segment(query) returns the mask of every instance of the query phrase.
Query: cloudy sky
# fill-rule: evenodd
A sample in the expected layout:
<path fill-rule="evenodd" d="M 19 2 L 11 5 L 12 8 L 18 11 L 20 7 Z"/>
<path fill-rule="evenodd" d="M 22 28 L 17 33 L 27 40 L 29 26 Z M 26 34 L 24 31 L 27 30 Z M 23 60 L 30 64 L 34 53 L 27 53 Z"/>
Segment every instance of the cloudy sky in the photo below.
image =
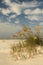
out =
<path fill-rule="evenodd" d="M 0 39 L 4 39 L 7 38 L 5 39 L 9 38 L 7 39 L 11 38 L 12 34 L 13 34 L 19 30 L 23 29 L 21 28 L 22 24 L 26 24 L 25 25 L 32 28 L 33 27 L 34 29 L 34 26 L 38 25 L 43 26 L 43 0 L 0 0 Z"/>

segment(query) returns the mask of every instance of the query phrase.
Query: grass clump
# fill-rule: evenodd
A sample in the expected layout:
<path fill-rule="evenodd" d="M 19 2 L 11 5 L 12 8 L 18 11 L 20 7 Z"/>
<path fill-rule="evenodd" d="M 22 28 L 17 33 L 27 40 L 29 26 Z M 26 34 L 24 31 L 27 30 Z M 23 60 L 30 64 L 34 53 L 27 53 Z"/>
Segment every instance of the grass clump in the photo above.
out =
<path fill-rule="evenodd" d="M 22 43 L 20 42 L 18 42 L 20 43 L 15 46 L 15 44 L 10 48 L 13 50 L 13 54 L 17 53 L 17 56 L 26 58 L 29 57 L 30 57 L 37 54 L 37 47 L 39 46 L 43 46 L 43 42 L 40 36 L 40 30 L 35 32 L 37 33 L 35 34 L 34 32 L 34 35 L 32 31 L 29 27 L 28 29 L 25 25 L 21 26 L 23 27 L 23 30 L 16 33 L 18 34 L 16 36 L 22 37 L 21 36 L 25 37 L 24 42 L 22 39 Z M 14 39 L 14 34 L 13 37 Z"/>

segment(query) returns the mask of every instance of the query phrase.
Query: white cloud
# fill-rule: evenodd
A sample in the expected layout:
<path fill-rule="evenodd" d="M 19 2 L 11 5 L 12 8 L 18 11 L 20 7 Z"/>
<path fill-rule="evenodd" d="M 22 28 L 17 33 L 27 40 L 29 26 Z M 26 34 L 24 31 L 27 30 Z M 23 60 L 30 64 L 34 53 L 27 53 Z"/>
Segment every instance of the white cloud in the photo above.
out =
<path fill-rule="evenodd" d="M 39 16 L 35 16 L 40 14 L 43 14 L 43 9 L 36 8 L 37 9 L 31 10 L 31 9 L 28 9 L 29 8 L 38 6 L 40 3 L 38 3 L 37 1 L 32 1 L 32 2 L 24 2 L 22 4 L 19 4 L 14 2 L 11 2 L 11 0 L 3 0 L 3 3 L 4 3 L 9 6 L 9 8 L 5 9 L 4 8 L 0 8 L 0 10 L 4 15 L 8 15 L 9 13 L 16 13 L 16 15 L 12 15 L 9 17 L 9 20 L 16 17 L 17 15 L 21 14 L 21 11 L 22 9 L 25 9 L 24 12 L 26 15 L 32 15 L 33 14 L 33 16 L 28 16 L 27 18 L 31 20 L 40 20 L 40 19 L 43 19 L 42 17 Z M 15 23 L 18 23 L 19 21 L 16 21 Z M 26 9 L 27 8 L 27 9 Z"/>
<path fill-rule="evenodd" d="M 21 21 L 16 20 L 18 21 L 15 21 L 16 25 L 17 24 Z"/>
<path fill-rule="evenodd" d="M 16 17 L 16 15 L 11 15 L 9 18 L 11 19 Z"/>
<path fill-rule="evenodd" d="M 36 1 L 31 1 L 33 2 L 23 2 L 21 6 L 25 8 L 29 8 L 38 6 L 40 4 Z"/>
<path fill-rule="evenodd" d="M 23 12 L 26 14 L 43 14 L 43 9 L 42 9 L 37 8 L 33 10 L 27 9 Z"/>
<path fill-rule="evenodd" d="M 39 18 L 38 16 L 33 16 L 28 19 L 33 20 L 37 20 L 38 22 Z"/>
<path fill-rule="evenodd" d="M 26 2 L 22 2 L 24 3 L 20 4 L 13 2 L 12 4 L 11 0 L 3 0 L 3 3 L 7 4 L 5 5 L 13 6 L 11 5 L 15 6 L 15 4 L 16 4 L 22 7 L 35 7 L 39 5 L 38 1 Z"/>
<path fill-rule="evenodd" d="M 11 11 L 7 8 L 8 9 L 0 8 L 0 10 L 4 16 L 5 15 L 8 16 L 8 15 Z"/>
<path fill-rule="evenodd" d="M 11 1 L 10 3 L 11 0 L 3 0 L 2 4 L 3 3 L 7 4 L 5 5 L 10 5 Z"/>
<path fill-rule="evenodd" d="M 16 3 L 12 3 L 11 0 L 3 0 L 3 4 L 4 3 L 9 6 L 8 10 L 11 12 L 16 13 L 18 16 L 20 13 L 20 5 Z"/>
<path fill-rule="evenodd" d="M 26 16 L 26 18 L 30 19 L 32 22 L 34 20 L 39 21 L 41 19 L 40 16 L 32 15 L 30 16 Z"/>
<path fill-rule="evenodd" d="M 43 14 L 43 9 L 38 9 L 38 8 L 34 10 L 33 9 L 32 14 Z"/>
<path fill-rule="evenodd" d="M 21 10 L 24 8 L 29 8 L 38 6 L 40 4 L 36 1 L 28 2 L 23 2 L 22 4 L 14 3 L 16 2 L 11 2 L 11 0 L 3 0 L 3 3 L 9 6 L 9 8 L 7 9 L 2 9 L 2 13 L 6 15 L 7 14 L 11 12 L 18 14 L 17 15 L 21 14 Z M 26 13 L 27 13 L 27 12 L 26 11 Z"/>
<path fill-rule="evenodd" d="M 23 12 L 27 15 L 28 14 L 31 14 L 31 10 L 30 9 L 27 9 Z"/>
<path fill-rule="evenodd" d="M 29 19 L 32 21 L 35 20 L 40 21 L 38 20 L 42 21 L 43 19 L 42 13 L 43 15 L 43 9 L 42 9 L 37 8 L 33 10 L 29 9 L 27 9 L 23 12 L 27 15 L 29 15 L 25 17 Z M 40 15 L 39 16 L 39 14 L 40 14 Z"/>
<path fill-rule="evenodd" d="M 25 16 L 26 18 L 32 21 L 36 20 L 37 21 L 43 21 L 43 17 L 40 15 L 41 16 L 37 15 L 32 15 L 30 16 Z"/>
<path fill-rule="evenodd" d="M 11 8 L 10 7 L 11 12 L 15 12 L 18 16 L 20 13 L 20 11 L 21 9 L 19 5 L 20 4 L 12 3 Z"/>

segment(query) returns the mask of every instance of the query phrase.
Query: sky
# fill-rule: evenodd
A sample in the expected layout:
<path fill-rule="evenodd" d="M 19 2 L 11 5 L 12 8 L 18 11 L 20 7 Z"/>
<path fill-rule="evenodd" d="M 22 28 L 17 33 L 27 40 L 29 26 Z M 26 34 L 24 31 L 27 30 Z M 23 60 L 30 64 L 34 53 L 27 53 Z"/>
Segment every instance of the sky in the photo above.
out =
<path fill-rule="evenodd" d="M 12 35 L 23 28 L 22 27 L 23 24 L 29 27 L 34 28 L 34 26 L 38 25 L 43 26 L 43 0 L 0 0 L 0 39 L 8 39 L 12 38 Z M 43 31 L 42 30 L 42 32 L 43 32 Z"/>

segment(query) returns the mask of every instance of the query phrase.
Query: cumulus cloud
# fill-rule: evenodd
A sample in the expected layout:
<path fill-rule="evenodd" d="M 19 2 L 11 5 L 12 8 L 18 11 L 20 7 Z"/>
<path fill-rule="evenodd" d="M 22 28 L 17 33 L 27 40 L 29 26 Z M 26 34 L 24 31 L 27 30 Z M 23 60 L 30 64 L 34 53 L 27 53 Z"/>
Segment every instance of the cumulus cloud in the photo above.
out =
<path fill-rule="evenodd" d="M 17 15 L 21 14 L 21 10 L 24 8 L 27 8 L 36 7 L 40 4 L 36 1 L 28 2 L 22 2 L 22 4 L 14 3 L 16 2 L 11 2 L 11 0 L 3 0 L 3 3 L 9 6 L 8 9 L 3 9 L 1 10 L 4 15 L 5 13 L 5 15 L 12 12 L 17 14 Z M 25 12 L 26 14 L 26 11 Z"/>
<path fill-rule="evenodd" d="M 21 21 L 18 20 L 14 22 L 16 23 L 17 24 Z"/>
<path fill-rule="evenodd" d="M 11 19 L 16 17 L 16 15 L 11 15 L 9 18 Z"/>
<path fill-rule="evenodd" d="M 9 6 L 8 10 L 11 12 L 18 14 L 16 15 L 20 14 L 20 8 L 19 4 L 15 3 L 12 3 L 11 0 L 3 0 L 3 3 Z"/>
<path fill-rule="evenodd" d="M 43 14 L 43 9 L 38 9 L 38 8 L 34 10 L 33 9 L 32 14 Z"/>
<path fill-rule="evenodd" d="M 8 9 L 0 8 L 0 10 L 4 16 L 5 15 L 8 16 L 8 15 L 11 11 L 7 8 Z"/>
<path fill-rule="evenodd" d="M 39 14 L 43 14 L 43 9 L 41 9 L 37 8 L 33 10 L 27 9 L 23 12 L 26 14 L 37 14 L 35 15 Z"/>
<path fill-rule="evenodd" d="M 43 21 L 43 15 L 42 17 L 43 13 L 43 9 L 41 9 L 37 8 L 33 10 L 29 9 L 24 10 L 24 13 L 29 16 L 24 16 L 27 18 L 31 20 L 32 22 L 34 20 L 39 21 Z"/>
<path fill-rule="evenodd" d="M 34 16 L 27 17 L 32 21 L 35 20 L 37 20 L 38 22 L 39 18 L 39 17 L 34 15 Z"/>
<path fill-rule="evenodd" d="M 36 15 L 32 15 L 30 16 L 24 16 L 27 18 L 32 21 L 35 20 L 37 21 L 42 20 L 42 16 Z"/>
<path fill-rule="evenodd" d="M 37 7 L 39 4 L 37 1 L 33 1 L 31 2 L 23 2 L 21 6 L 25 8 Z"/>

